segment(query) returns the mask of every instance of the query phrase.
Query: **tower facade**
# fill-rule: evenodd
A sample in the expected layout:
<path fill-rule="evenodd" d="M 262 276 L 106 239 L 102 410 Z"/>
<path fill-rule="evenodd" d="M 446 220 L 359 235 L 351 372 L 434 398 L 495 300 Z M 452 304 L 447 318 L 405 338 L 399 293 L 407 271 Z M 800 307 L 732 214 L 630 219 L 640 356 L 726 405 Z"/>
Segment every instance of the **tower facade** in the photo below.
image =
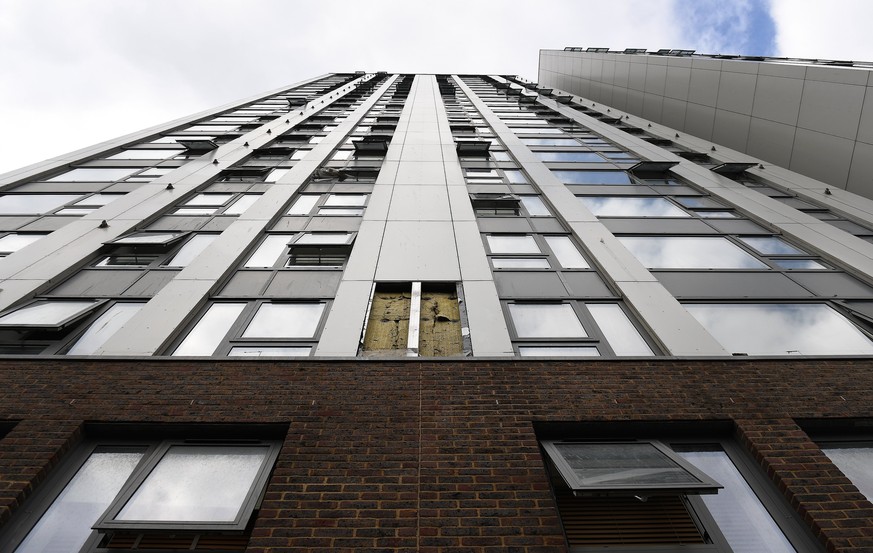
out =
<path fill-rule="evenodd" d="M 621 546 L 643 551 L 680 544 L 715 550 L 853 550 L 870 547 L 869 431 L 873 305 L 873 201 L 589 98 L 507 76 L 338 73 L 315 78 L 0 176 L 0 340 L 3 407 L 0 426 L 0 549 L 12 551 L 229 550 L 599 550 Z"/>

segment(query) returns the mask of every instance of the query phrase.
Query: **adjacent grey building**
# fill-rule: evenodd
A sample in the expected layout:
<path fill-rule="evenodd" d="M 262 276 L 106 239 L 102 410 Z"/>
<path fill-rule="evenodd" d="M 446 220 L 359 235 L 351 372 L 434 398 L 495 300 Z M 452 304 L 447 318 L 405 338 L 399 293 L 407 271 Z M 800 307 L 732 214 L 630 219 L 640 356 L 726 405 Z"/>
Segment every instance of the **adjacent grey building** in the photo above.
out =
<path fill-rule="evenodd" d="M 648 53 L 644 48 L 613 51 L 604 48 L 565 48 L 565 50 L 540 50 L 539 83 L 561 89 L 739 151 L 865 197 L 873 196 L 873 64 L 862 62 L 728 55 L 701 55 L 689 50 L 662 50 Z"/>

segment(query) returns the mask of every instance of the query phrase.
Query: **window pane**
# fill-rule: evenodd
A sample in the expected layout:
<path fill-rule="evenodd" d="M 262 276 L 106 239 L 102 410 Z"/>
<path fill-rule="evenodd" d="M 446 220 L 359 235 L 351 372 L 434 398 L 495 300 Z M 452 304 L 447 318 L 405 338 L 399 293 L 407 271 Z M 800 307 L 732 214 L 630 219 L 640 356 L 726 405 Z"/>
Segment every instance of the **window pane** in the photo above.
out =
<path fill-rule="evenodd" d="M 199 194 L 183 204 L 185 205 L 208 206 L 220 206 L 227 202 L 234 194 Z"/>
<path fill-rule="evenodd" d="M 23 325 L 37 325 L 53 326 L 95 307 L 99 302 L 91 300 L 89 301 L 44 301 L 19 309 L 0 318 L 0 325 L 8 326 Z"/>
<path fill-rule="evenodd" d="M 321 303 L 263 303 L 244 332 L 242 337 L 251 338 L 310 338 L 314 336 L 319 324 L 325 304 Z"/>
<path fill-rule="evenodd" d="M 246 305 L 242 303 L 214 303 L 207 311 L 173 353 L 172 356 L 187 356 L 212 355 Z"/>
<path fill-rule="evenodd" d="M 533 237 L 528 235 L 487 235 L 487 240 L 491 253 L 498 254 L 536 254 L 541 252 Z"/>
<path fill-rule="evenodd" d="M 549 269 L 550 267 L 547 259 L 543 258 L 492 258 L 492 264 L 495 269 Z"/>
<path fill-rule="evenodd" d="M 754 493 L 725 453 L 721 451 L 691 451 L 678 454 L 724 486 L 717 494 L 708 494 L 700 496 L 734 553 L 790 553 L 795 551 Z"/>
<path fill-rule="evenodd" d="M 74 194 L 20 194 L 16 195 L 8 195 L 0 196 L 0 214 L 41 214 L 52 211 L 63 205 L 78 199 L 82 195 Z"/>
<path fill-rule="evenodd" d="M 10 234 L 0 238 L 0 252 L 5 253 L 10 253 L 18 250 L 44 237 L 44 234 Z"/>
<path fill-rule="evenodd" d="M 541 138 L 522 138 L 521 141 L 528 146 L 580 146 L 579 142 L 573 139 Z"/>
<path fill-rule="evenodd" d="M 183 150 L 175 149 L 162 149 L 158 150 L 136 149 L 131 149 L 129 150 L 124 150 L 106 158 L 114 160 L 118 159 L 122 160 L 141 159 L 165 159 L 181 153 L 183 152 Z"/>
<path fill-rule="evenodd" d="M 767 269 L 766 265 L 724 238 L 720 237 L 618 237 L 622 244 L 648 268 L 688 268 Z"/>
<path fill-rule="evenodd" d="M 690 215 L 679 208 L 663 197 L 625 197 L 617 196 L 595 197 L 582 197 L 578 199 L 595 215 L 599 217 L 690 217 Z"/>
<path fill-rule="evenodd" d="M 136 302 L 124 302 L 115 304 L 95 320 L 67 353 L 67 355 L 92 355 L 123 325 L 141 309 L 144 303 Z"/>
<path fill-rule="evenodd" d="M 807 255 L 807 253 L 793 246 L 782 239 L 774 236 L 768 237 L 742 237 L 739 239 L 760 253 L 768 255 Z"/>
<path fill-rule="evenodd" d="M 124 196 L 124 194 L 95 194 L 74 203 L 77 206 L 104 206 Z"/>
<path fill-rule="evenodd" d="M 367 196 L 366 194 L 330 194 L 324 204 L 324 206 L 339 207 L 346 207 L 363 206 L 366 204 Z"/>
<path fill-rule="evenodd" d="M 557 258 L 562 267 L 566 269 L 586 269 L 591 267 L 587 262 L 570 239 L 568 236 L 546 236 L 545 239 L 549 247 Z"/>
<path fill-rule="evenodd" d="M 565 184 L 590 184 L 621 185 L 632 184 L 628 174 L 622 171 L 593 171 L 571 170 L 557 170 L 553 173 Z"/>
<path fill-rule="evenodd" d="M 15 553 L 37 553 L 78 551 L 83 545 L 92 532 L 91 527 L 114 499 L 142 457 L 140 452 L 104 452 L 93 452 L 15 551 Z"/>
<path fill-rule="evenodd" d="M 256 267 L 272 267 L 283 253 L 292 235 L 278 234 L 269 234 L 245 264 L 245 267 L 251 268 Z"/>
<path fill-rule="evenodd" d="M 304 195 L 297 198 L 297 199 L 289 210 L 287 215 L 307 215 L 317 203 L 320 197 L 316 195 Z"/>
<path fill-rule="evenodd" d="M 295 245 L 344 245 L 349 243 L 350 233 L 304 233 L 295 243 Z"/>
<path fill-rule="evenodd" d="M 539 159 L 544 162 L 602 162 L 605 160 L 597 154 L 592 152 L 541 152 L 534 152 Z"/>
<path fill-rule="evenodd" d="M 506 170 L 504 172 L 509 183 L 518 184 L 527 184 L 528 182 L 527 178 L 521 171 L 517 170 Z"/>
<path fill-rule="evenodd" d="M 873 447 L 829 447 L 821 449 L 831 460 L 852 482 L 868 500 L 873 500 Z"/>
<path fill-rule="evenodd" d="M 185 267 L 192 261 L 210 244 L 219 236 L 212 234 L 201 234 L 194 236 L 186 242 L 170 261 L 167 265 L 169 267 Z"/>
<path fill-rule="evenodd" d="M 563 347 L 559 346 L 521 346 L 518 348 L 520 356 L 525 357 L 590 357 L 599 356 L 598 348 L 591 346 L 567 346 Z"/>
<path fill-rule="evenodd" d="M 595 443 L 559 443 L 553 444 L 563 459 L 574 473 L 580 487 L 597 487 L 655 486 L 669 484 L 698 484 L 702 482 L 650 443 L 617 443 L 613 444 Z"/>
<path fill-rule="evenodd" d="M 551 214 L 539 196 L 524 195 L 519 197 L 522 204 L 530 216 L 551 216 Z"/>
<path fill-rule="evenodd" d="M 588 309 L 609 344 L 618 356 L 648 356 L 653 355 L 651 349 L 619 305 L 615 304 L 587 304 Z"/>
<path fill-rule="evenodd" d="M 264 181 L 267 182 L 272 183 L 277 181 L 285 175 L 290 169 L 274 169 L 265 177 Z M 293 159 L 299 159 L 297 158 L 292 158 Z"/>
<path fill-rule="evenodd" d="M 772 262 L 780 268 L 791 270 L 792 269 L 821 270 L 825 270 L 828 268 L 815 260 L 807 259 L 773 259 Z"/>
<path fill-rule="evenodd" d="M 214 214 L 217 210 L 217 208 L 198 208 L 184 207 L 178 209 L 172 213 L 179 215 L 189 215 L 193 216 L 210 215 Z"/>
<path fill-rule="evenodd" d="M 72 182 L 86 182 L 90 181 L 97 182 L 109 182 L 121 179 L 135 172 L 140 171 L 143 167 L 125 168 L 78 168 L 48 179 L 49 181 Z"/>
<path fill-rule="evenodd" d="M 148 233 L 144 232 L 122 237 L 111 242 L 114 244 L 131 244 L 135 245 L 144 244 L 160 245 L 167 244 L 179 238 L 185 234 L 184 232 L 160 233 Z"/>
<path fill-rule="evenodd" d="M 260 198 L 260 194 L 246 194 L 241 196 L 224 211 L 224 214 L 233 215 L 239 215 L 246 211 L 250 207 Z"/>
<path fill-rule="evenodd" d="M 873 354 L 873 343 L 858 329 L 835 310 L 824 304 L 689 304 L 684 306 L 729 352 L 756 355 L 782 355 L 791 354 L 814 355 L 838 355 Z"/>
<path fill-rule="evenodd" d="M 321 208 L 317 211 L 319 215 L 330 216 L 362 216 L 364 211 L 363 208 Z"/>
<path fill-rule="evenodd" d="M 244 347 L 239 346 L 231 348 L 228 356 L 240 356 L 259 357 L 264 356 L 287 357 L 291 357 L 308 356 L 311 351 L 312 347 L 270 347 L 250 346 Z"/>
<path fill-rule="evenodd" d="M 267 454 L 267 448 L 234 446 L 172 446 L 153 469 L 114 519 L 121 521 L 174 521 L 231 522 L 235 520 L 241 509 Z"/>
<path fill-rule="evenodd" d="M 522 338 L 580 338 L 587 337 L 587 334 L 572 308 L 569 304 L 521 304 L 515 303 L 508 305 L 511 317 L 515 327 L 517 335 Z"/>

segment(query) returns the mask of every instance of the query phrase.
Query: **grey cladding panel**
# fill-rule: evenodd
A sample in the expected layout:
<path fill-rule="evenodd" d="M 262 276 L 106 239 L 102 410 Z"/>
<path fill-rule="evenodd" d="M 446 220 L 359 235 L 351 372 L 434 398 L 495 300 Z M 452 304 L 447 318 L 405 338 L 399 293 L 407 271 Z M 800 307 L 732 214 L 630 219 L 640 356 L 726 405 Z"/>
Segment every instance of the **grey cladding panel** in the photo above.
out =
<path fill-rule="evenodd" d="M 589 298 L 602 297 L 615 297 L 615 294 L 610 290 L 599 276 L 593 272 L 562 272 L 560 275 L 566 286 L 572 296 Z"/>
<path fill-rule="evenodd" d="M 25 225 L 29 222 L 34 220 L 34 217 L 0 217 L 0 231 L 9 231 L 16 230 L 21 227 Z"/>
<path fill-rule="evenodd" d="M 692 271 L 658 272 L 652 272 L 669 292 L 678 298 L 789 298 L 812 297 L 812 294 L 780 273 L 770 272 L 696 272 Z"/>
<path fill-rule="evenodd" d="M 262 292 L 274 271 L 247 271 L 237 271 L 221 291 L 219 296 L 232 297 L 248 297 L 259 296 Z"/>
<path fill-rule="evenodd" d="M 527 220 L 522 218 L 498 217 L 481 217 L 477 220 L 480 231 L 490 233 L 528 233 L 532 231 L 531 227 Z"/>
<path fill-rule="evenodd" d="M 679 218 L 675 219 L 641 218 L 639 219 L 602 219 L 601 221 L 613 234 L 716 234 L 714 230 L 700 220 L 690 218 L 684 219 Z"/>
<path fill-rule="evenodd" d="M 139 297 L 150 297 L 156 294 L 179 273 L 178 271 L 168 270 L 153 270 L 147 272 L 143 277 L 138 280 L 123 293 L 122 296 Z"/>
<path fill-rule="evenodd" d="M 123 271 L 109 270 L 84 270 L 77 273 L 52 291 L 50 295 L 59 296 L 104 296 L 119 295 L 131 286 L 143 273 L 138 270 Z"/>
<path fill-rule="evenodd" d="M 842 273 L 819 272 L 813 273 L 798 273 L 790 273 L 790 278 L 807 288 L 817 295 L 824 297 L 873 297 L 873 289 L 869 286 L 849 275 Z"/>
<path fill-rule="evenodd" d="M 205 231 L 216 231 L 220 232 L 228 228 L 231 224 L 237 220 L 237 217 L 227 216 L 221 217 L 216 217 L 210 220 L 209 222 L 202 226 L 200 230 Z"/>
<path fill-rule="evenodd" d="M 338 231 L 353 232 L 359 230 L 361 224 L 362 218 L 353 216 L 336 216 L 332 217 L 313 217 L 310 222 L 306 225 L 306 230 L 311 231 Z"/>
<path fill-rule="evenodd" d="M 721 233 L 730 234 L 772 234 L 772 232 L 753 222 L 748 220 L 722 220 L 710 219 L 707 222 Z"/>
<path fill-rule="evenodd" d="M 73 222 L 78 220 L 78 217 L 51 216 L 47 216 L 41 218 L 30 224 L 23 226 L 20 230 L 24 231 L 47 232 L 52 232 L 61 228 Z"/>
<path fill-rule="evenodd" d="M 498 293 L 501 298 L 534 298 L 547 297 L 556 298 L 569 296 L 557 273 L 551 272 L 495 272 L 494 278 Z"/>
<path fill-rule="evenodd" d="M 277 274 L 267 288 L 264 296 L 287 298 L 334 298 L 342 275 L 342 271 L 282 271 Z"/>
<path fill-rule="evenodd" d="M 567 230 L 558 220 L 550 218 L 534 218 L 530 220 L 535 232 L 548 233 L 563 233 Z"/>

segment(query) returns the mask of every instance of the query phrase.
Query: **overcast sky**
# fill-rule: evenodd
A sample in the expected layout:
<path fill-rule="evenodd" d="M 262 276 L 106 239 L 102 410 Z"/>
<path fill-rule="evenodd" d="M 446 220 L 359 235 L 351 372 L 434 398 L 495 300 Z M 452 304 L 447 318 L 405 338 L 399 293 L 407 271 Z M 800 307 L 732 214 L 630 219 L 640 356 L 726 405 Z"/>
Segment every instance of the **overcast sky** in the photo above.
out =
<path fill-rule="evenodd" d="M 873 60 L 873 43 L 868 33 L 873 16 L 873 0 L 613 0 L 606 2 L 571 0 L 237 0 L 0 0 L 0 173 L 230 101 L 328 72 L 357 71 L 488 73 L 516 74 L 536 81 L 538 49 L 571 46 L 626 48 L 691 48 L 699 52 L 863 60 Z"/>

